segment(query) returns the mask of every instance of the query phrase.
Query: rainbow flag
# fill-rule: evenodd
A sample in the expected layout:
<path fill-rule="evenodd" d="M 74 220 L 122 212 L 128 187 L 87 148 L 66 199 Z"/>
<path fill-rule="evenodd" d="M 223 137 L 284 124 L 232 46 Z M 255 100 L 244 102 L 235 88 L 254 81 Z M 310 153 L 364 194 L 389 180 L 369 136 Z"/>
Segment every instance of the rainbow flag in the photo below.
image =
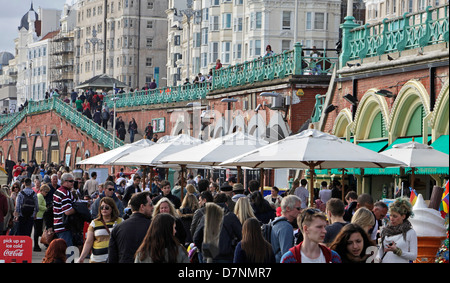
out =
<path fill-rule="evenodd" d="M 416 189 L 414 189 L 410 187 L 410 189 L 409 187 L 411 193 L 410 196 L 410 202 L 412 206 L 413 204 L 413 207 L 417 199 L 417 194 L 415 190 Z"/>
<path fill-rule="evenodd" d="M 445 186 L 445 189 L 442 196 L 442 201 L 440 205 L 439 210 L 441 213 L 441 215 L 444 219 L 447 213 L 448 215 L 449 211 L 449 182 L 448 180 Z"/>

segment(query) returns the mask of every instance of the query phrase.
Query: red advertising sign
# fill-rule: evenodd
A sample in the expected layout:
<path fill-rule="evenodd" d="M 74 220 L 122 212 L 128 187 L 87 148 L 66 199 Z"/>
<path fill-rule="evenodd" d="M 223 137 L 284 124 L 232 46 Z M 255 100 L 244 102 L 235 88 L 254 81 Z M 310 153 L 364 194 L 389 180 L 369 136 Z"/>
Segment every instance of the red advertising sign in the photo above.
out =
<path fill-rule="evenodd" d="M 9 263 L 14 263 L 12 262 L 21 263 L 26 263 L 24 262 L 31 263 L 32 261 L 32 241 L 31 237 L 25 236 L 0 236 L 0 262 Z"/>

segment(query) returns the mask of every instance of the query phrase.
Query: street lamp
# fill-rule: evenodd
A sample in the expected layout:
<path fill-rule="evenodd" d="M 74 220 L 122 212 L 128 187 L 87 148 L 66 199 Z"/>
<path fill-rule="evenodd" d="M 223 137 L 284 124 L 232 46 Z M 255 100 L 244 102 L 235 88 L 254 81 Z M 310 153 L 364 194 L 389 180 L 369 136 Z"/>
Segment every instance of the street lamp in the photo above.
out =
<path fill-rule="evenodd" d="M 187 20 L 188 29 L 187 36 L 187 45 L 188 43 L 187 50 L 187 60 L 186 64 L 187 68 L 187 77 L 189 80 L 190 73 L 190 69 L 189 71 L 190 65 L 190 21 L 195 12 L 192 8 L 193 4 L 193 0 L 187 0 L 187 9 L 182 10 L 180 11 L 182 15 L 186 16 Z"/>
<path fill-rule="evenodd" d="M 92 38 L 86 39 L 85 45 L 86 53 L 89 49 L 91 43 L 93 47 L 92 51 L 93 53 L 93 78 L 95 75 L 96 62 L 95 59 L 95 47 L 98 43 L 99 45 L 100 49 L 103 44 L 103 42 L 101 39 L 97 38 L 97 32 L 95 28 L 92 31 Z"/>
<path fill-rule="evenodd" d="M 120 98 L 115 96 L 115 94 L 116 94 L 114 89 L 115 89 L 115 85 L 113 90 L 114 97 L 110 100 L 113 101 L 113 106 L 114 104 L 113 111 L 113 127 L 112 131 L 113 147 L 112 149 L 116 148 L 115 147 L 115 136 L 116 118 L 116 101 Z"/>

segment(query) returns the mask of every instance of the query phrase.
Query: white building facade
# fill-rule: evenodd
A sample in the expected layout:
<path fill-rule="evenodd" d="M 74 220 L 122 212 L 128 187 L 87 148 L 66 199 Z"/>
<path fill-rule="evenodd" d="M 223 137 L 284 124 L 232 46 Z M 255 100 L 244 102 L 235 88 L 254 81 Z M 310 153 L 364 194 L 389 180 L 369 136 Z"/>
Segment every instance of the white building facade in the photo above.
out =
<path fill-rule="evenodd" d="M 155 78 L 159 86 L 166 85 L 167 27 L 167 18 L 165 12 L 168 6 L 167 0 L 148 0 L 144 1 L 132 0 L 79 0 L 77 4 L 77 16 L 75 32 L 75 68 L 74 83 L 77 85 L 97 75 L 106 74 L 127 84 L 130 89 L 141 88 Z"/>
<path fill-rule="evenodd" d="M 215 65 L 218 58 L 225 67 L 229 65 L 238 64 L 264 56 L 267 45 L 271 45 L 273 52 L 278 53 L 292 49 L 295 42 L 301 42 L 306 49 L 315 46 L 319 49 L 333 49 L 339 38 L 341 0 L 204 0 L 192 0 L 191 10 L 183 7 L 179 8 L 189 1 L 170 0 L 168 14 L 169 21 L 168 54 L 168 85 L 178 85 L 183 83 L 187 77 L 191 82 L 198 73 L 207 74 Z M 189 22 L 186 16 L 186 9 L 191 16 Z M 176 50 L 172 55 L 170 50 Z"/>

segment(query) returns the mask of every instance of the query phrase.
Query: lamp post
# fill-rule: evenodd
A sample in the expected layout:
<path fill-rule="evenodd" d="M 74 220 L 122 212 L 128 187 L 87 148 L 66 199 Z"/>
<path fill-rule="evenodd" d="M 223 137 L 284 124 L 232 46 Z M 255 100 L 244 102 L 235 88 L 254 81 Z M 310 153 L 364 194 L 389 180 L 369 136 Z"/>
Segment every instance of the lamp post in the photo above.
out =
<path fill-rule="evenodd" d="M 92 38 L 86 39 L 85 46 L 86 52 L 89 48 L 91 43 L 93 47 L 92 49 L 93 55 L 93 78 L 95 75 L 96 62 L 95 59 L 95 47 L 98 43 L 100 47 L 103 45 L 103 41 L 101 39 L 97 38 L 97 32 L 95 28 L 92 31 Z"/>
<path fill-rule="evenodd" d="M 191 18 L 194 14 L 195 13 L 193 9 L 192 8 L 193 4 L 193 0 L 186 0 L 187 2 L 187 9 L 186 9 L 180 11 L 182 14 L 186 16 L 187 20 L 188 29 L 187 36 L 187 59 L 186 63 L 187 69 L 186 68 L 187 73 L 187 77 L 189 80 L 190 72 L 190 26 L 190 22 Z"/>

